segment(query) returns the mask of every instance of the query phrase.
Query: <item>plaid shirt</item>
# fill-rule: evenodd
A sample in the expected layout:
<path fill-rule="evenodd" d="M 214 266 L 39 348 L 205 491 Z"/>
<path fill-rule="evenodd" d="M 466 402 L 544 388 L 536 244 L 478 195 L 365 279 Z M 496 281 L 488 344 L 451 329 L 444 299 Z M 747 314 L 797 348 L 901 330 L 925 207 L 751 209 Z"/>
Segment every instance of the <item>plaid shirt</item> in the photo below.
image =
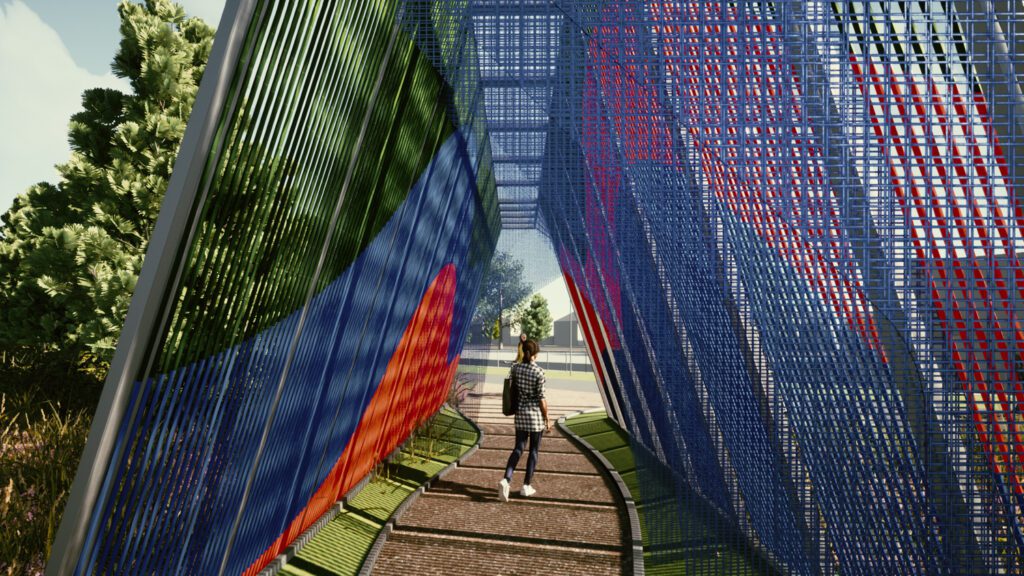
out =
<path fill-rule="evenodd" d="M 545 385 L 546 379 L 543 370 L 535 364 L 523 363 L 514 364 L 511 372 L 514 384 L 518 387 L 519 395 L 519 402 L 517 411 L 515 415 L 515 428 L 522 431 L 535 432 L 543 431 L 545 427 L 545 422 L 540 406 L 540 401 L 545 398 Z"/>

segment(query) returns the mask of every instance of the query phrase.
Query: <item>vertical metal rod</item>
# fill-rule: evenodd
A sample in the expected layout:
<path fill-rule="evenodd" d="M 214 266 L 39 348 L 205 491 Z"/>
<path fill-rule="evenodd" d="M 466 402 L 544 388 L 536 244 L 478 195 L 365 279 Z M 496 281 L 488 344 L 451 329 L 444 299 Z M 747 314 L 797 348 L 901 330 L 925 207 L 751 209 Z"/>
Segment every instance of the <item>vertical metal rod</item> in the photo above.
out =
<path fill-rule="evenodd" d="M 361 128 L 353 149 L 347 174 L 337 201 L 330 225 L 328 234 L 324 241 L 317 268 L 314 274 L 290 349 L 285 367 L 280 378 L 271 407 L 269 417 L 265 423 L 256 456 L 248 474 L 241 502 L 230 531 L 218 575 L 223 576 L 227 568 L 230 556 L 239 528 L 250 498 L 251 492 L 283 393 L 288 376 L 288 370 L 297 351 L 297 346 L 303 331 L 303 327 L 308 316 L 309 307 L 315 293 L 318 280 L 327 256 L 344 203 L 355 166 L 384 78 L 400 28 L 396 17 L 390 36 L 388 47 L 382 60 L 374 88 L 364 116 Z"/>
<path fill-rule="evenodd" d="M 129 405 L 136 378 L 147 362 L 160 320 L 164 314 L 173 281 L 180 264 L 180 247 L 189 230 L 195 206 L 199 204 L 199 189 L 218 125 L 226 104 L 256 4 L 256 0 L 228 0 L 212 48 L 153 233 L 104 387 L 46 568 L 47 576 L 73 574 L 89 537 L 89 530 L 99 502 L 104 498 L 104 484 L 112 457 L 117 447 L 119 433 Z"/>

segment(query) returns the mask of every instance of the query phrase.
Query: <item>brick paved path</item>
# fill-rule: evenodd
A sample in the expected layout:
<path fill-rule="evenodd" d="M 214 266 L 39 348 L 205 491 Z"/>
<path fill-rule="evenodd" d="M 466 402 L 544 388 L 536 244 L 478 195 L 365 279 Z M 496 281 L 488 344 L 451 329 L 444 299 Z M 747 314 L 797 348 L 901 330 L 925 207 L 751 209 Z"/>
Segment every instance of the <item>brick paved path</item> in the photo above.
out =
<path fill-rule="evenodd" d="M 485 434 L 481 448 L 423 495 L 399 519 L 375 565 L 373 574 L 388 575 L 440 574 L 447 576 L 562 574 L 623 574 L 629 565 L 628 520 L 614 498 L 610 481 L 555 428 L 545 435 L 533 484 L 538 494 L 528 499 L 519 496 L 527 454 L 523 455 L 513 480 L 510 502 L 502 503 L 497 496 L 497 488 L 514 441 L 512 418 L 500 415 L 500 395 L 481 393 L 462 406 L 466 415 L 478 422 Z M 552 400 L 551 414 L 554 419 L 594 403 L 594 397 L 567 397 Z"/>

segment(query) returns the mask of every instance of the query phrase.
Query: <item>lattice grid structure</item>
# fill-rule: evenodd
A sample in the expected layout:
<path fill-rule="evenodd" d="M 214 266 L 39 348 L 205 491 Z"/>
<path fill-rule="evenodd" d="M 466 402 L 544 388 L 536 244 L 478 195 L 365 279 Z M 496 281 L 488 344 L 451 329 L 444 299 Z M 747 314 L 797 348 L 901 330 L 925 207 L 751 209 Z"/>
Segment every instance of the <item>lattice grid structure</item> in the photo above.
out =
<path fill-rule="evenodd" d="M 539 229 L 550 238 L 588 346 L 608 413 L 631 434 L 650 573 L 935 574 L 1024 574 L 1024 200 L 1016 198 L 1024 164 L 1024 4 L 998 0 L 780 0 L 400 0 L 299 2 L 239 0 L 230 2 L 203 90 L 171 188 L 185 205 L 165 207 L 161 253 L 147 257 L 148 291 L 137 295 L 103 406 L 111 415 L 89 441 L 98 462 L 79 476 L 71 506 L 81 528 L 62 526 L 75 573 L 124 571 L 254 573 L 408 433 L 407 423 L 435 409 L 446 378 L 455 367 L 481 276 L 502 230 Z M 427 366 L 415 360 L 436 344 L 447 351 Z M 395 378 L 413 373 L 421 377 L 402 389 Z"/>
<path fill-rule="evenodd" d="M 676 501 L 675 511 L 650 515 L 646 529 L 667 545 L 659 560 L 668 567 L 688 563 L 687 547 L 716 540 L 708 533 L 687 544 L 702 523 L 727 542 L 732 529 L 743 557 L 729 571 L 769 569 L 797 573 L 917 574 L 924 573 L 1020 573 L 1022 545 L 1022 345 L 1018 311 L 1022 290 L 1020 210 L 1014 191 L 1021 134 L 1021 5 L 945 2 L 554 2 L 547 16 L 563 26 L 549 46 L 559 54 L 539 199 L 568 283 L 590 320 L 588 339 L 636 448 L 677 473 L 666 476 L 657 465 L 640 472 L 643 490 Z"/>
<path fill-rule="evenodd" d="M 398 2 L 349 0 L 288 2 L 229 1 L 180 154 L 49 567 L 53 574 L 256 574 L 350 490 L 446 400 L 483 276 L 501 228 L 473 47 L 459 22 L 463 13 L 434 6 L 422 27 L 403 29 Z"/>

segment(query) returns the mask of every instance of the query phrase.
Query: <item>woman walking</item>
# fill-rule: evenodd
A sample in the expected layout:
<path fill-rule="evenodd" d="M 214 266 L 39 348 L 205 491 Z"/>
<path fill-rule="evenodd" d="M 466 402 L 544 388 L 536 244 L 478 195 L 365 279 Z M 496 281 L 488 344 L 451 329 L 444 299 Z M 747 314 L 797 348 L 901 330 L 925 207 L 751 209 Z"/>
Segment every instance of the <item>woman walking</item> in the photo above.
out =
<path fill-rule="evenodd" d="M 546 379 L 543 371 L 535 362 L 540 347 L 534 340 L 528 340 L 522 344 L 523 361 L 512 366 L 513 385 L 518 388 L 519 397 L 517 410 L 515 414 L 515 447 L 510 455 L 504 476 L 499 485 L 499 496 L 503 502 L 508 500 L 512 476 L 528 440 L 530 444 L 524 483 L 520 493 L 525 497 L 531 497 L 536 491 L 531 484 L 537 462 L 541 438 L 545 430 L 550 430 L 550 422 L 545 394 L 545 385 Z"/>
<path fill-rule="evenodd" d="M 523 363 L 523 347 L 528 338 L 527 334 L 523 331 L 520 335 L 519 340 L 517 344 L 517 355 L 515 363 Z"/>

